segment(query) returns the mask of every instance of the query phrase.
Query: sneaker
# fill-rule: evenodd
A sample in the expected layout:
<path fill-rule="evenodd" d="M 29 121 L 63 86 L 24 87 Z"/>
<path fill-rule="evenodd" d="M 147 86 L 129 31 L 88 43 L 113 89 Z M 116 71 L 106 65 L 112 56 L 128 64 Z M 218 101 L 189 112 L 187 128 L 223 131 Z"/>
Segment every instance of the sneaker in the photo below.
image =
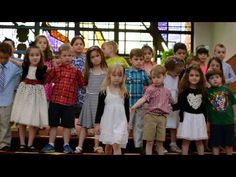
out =
<path fill-rule="evenodd" d="M 170 148 L 171 153 L 172 152 L 181 153 L 181 149 L 176 145 L 171 145 Z"/>
<path fill-rule="evenodd" d="M 54 146 L 50 145 L 52 144 L 48 144 L 44 146 L 42 150 L 41 148 L 41 152 L 46 153 L 50 153 L 55 152 L 55 150 Z"/>
<path fill-rule="evenodd" d="M 67 154 L 73 154 L 74 152 L 70 146 L 71 145 L 67 144 L 63 146 L 64 150 L 63 152 Z"/>

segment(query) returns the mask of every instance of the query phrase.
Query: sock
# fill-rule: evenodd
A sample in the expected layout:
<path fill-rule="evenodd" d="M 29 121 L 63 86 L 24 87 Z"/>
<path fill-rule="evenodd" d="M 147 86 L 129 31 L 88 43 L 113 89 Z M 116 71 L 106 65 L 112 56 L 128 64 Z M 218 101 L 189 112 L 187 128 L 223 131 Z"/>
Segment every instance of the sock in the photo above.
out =
<path fill-rule="evenodd" d="M 48 143 L 51 145 L 54 147 L 54 143 Z"/>

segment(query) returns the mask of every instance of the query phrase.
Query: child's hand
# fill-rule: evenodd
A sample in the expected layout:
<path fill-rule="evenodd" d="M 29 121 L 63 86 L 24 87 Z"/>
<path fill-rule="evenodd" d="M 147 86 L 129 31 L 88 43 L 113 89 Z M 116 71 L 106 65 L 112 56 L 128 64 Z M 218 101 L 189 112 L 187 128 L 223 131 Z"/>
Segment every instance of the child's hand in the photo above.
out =
<path fill-rule="evenodd" d="M 130 109 L 130 113 L 134 113 L 136 109 L 135 107 L 131 107 Z"/>
<path fill-rule="evenodd" d="M 13 59 L 10 59 L 11 62 L 19 66 L 22 66 L 22 63 L 24 63 Z"/>
<path fill-rule="evenodd" d="M 130 132 L 133 128 L 133 127 L 129 122 L 128 125 L 128 130 L 129 134 Z"/>
<path fill-rule="evenodd" d="M 99 124 L 95 124 L 95 126 L 94 130 L 96 135 L 100 135 L 100 125 Z"/>

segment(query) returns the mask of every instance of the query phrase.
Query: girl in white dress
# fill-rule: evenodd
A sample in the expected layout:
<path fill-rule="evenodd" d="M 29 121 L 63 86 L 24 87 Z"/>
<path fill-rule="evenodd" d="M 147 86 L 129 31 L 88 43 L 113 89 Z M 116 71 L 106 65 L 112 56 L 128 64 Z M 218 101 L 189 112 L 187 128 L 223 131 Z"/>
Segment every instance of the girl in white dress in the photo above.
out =
<path fill-rule="evenodd" d="M 43 55 L 41 51 L 38 47 L 32 46 L 27 49 L 23 64 L 22 65 L 23 72 L 22 76 L 22 80 L 17 90 L 12 110 L 11 117 L 11 121 L 17 123 L 19 128 L 20 145 L 19 150 L 22 151 L 34 151 L 36 150 L 33 144 L 36 132 L 38 127 L 44 127 L 48 126 L 48 118 L 47 101 L 43 85 L 47 69 L 47 68 L 43 63 Z M 26 135 L 26 129 L 27 125 L 29 128 L 29 133 L 28 146 L 26 147 L 25 139 Z"/>
<path fill-rule="evenodd" d="M 128 132 L 129 110 L 129 100 L 127 92 L 125 85 L 124 68 L 119 64 L 114 64 L 109 67 L 107 76 L 102 85 L 98 100 L 98 104 L 95 122 L 95 133 L 100 135 L 99 140 L 104 144 L 108 145 L 112 145 L 113 149 L 113 155 L 121 155 L 121 148 L 125 148 L 128 142 Z"/>

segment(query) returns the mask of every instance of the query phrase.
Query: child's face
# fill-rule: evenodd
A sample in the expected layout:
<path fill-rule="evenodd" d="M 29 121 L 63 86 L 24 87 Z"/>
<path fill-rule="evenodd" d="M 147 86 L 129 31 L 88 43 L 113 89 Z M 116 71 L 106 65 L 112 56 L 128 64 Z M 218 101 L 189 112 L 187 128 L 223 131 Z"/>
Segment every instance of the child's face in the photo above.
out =
<path fill-rule="evenodd" d="M 40 61 L 41 56 L 40 51 L 40 49 L 34 48 L 32 48 L 29 53 L 29 57 L 30 65 L 33 66 L 37 66 Z"/>
<path fill-rule="evenodd" d="M 222 86 L 222 77 L 221 79 L 220 75 L 216 74 L 209 77 L 211 78 L 208 79 L 208 83 L 209 82 L 211 86 Z"/>
<path fill-rule="evenodd" d="M 158 86 L 163 84 L 165 76 L 162 74 L 158 74 L 157 76 L 155 75 L 151 75 L 151 77 L 153 84 L 154 84 Z"/>
<path fill-rule="evenodd" d="M 94 66 L 96 66 L 100 65 L 101 61 L 101 57 L 100 53 L 95 50 L 96 51 L 92 51 L 90 54 L 90 58 L 91 62 Z"/>
<path fill-rule="evenodd" d="M 200 55 L 200 53 L 196 56 L 200 59 L 201 63 L 205 63 L 206 59 L 207 61 L 208 55 L 205 53 L 201 53 Z"/>
<path fill-rule="evenodd" d="M 185 59 L 187 55 L 187 51 L 182 49 L 178 49 L 175 54 L 177 57 L 183 60 Z"/>
<path fill-rule="evenodd" d="M 151 61 L 151 60 L 153 56 L 152 52 L 148 49 L 145 49 L 143 52 L 144 57 L 144 61 L 147 62 Z"/>
<path fill-rule="evenodd" d="M 63 64 L 66 65 L 70 65 L 72 61 L 72 52 L 70 51 L 62 51 L 60 57 L 62 61 Z"/>
<path fill-rule="evenodd" d="M 109 45 L 102 45 L 102 50 L 104 54 L 105 58 L 107 58 L 111 57 L 111 56 L 113 52 L 113 47 Z"/>
<path fill-rule="evenodd" d="M 130 59 L 130 63 L 131 63 L 133 68 L 137 69 L 141 69 L 144 63 L 144 59 L 143 56 L 134 56 Z"/>
<path fill-rule="evenodd" d="M 209 68 L 209 69 L 214 70 L 220 70 L 220 64 L 216 61 L 214 60 L 210 63 Z"/>
<path fill-rule="evenodd" d="M 123 80 L 124 75 L 123 71 L 118 71 L 118 70 L 114 72 L 113 72 L 110 77 L 111 79 L 111 84 L 115 86 L 117 86 L 121 85 L 121 84 Z"/>
<path fill-rule="evenodd" d="M 185 66 L 188 68 L 194 65 L 199 65 L 200 63 L 198 61 L 194 60 L 192 60 L 191 63 L 190 62 L 188 66 Z"/>
<path fill-rule="evenodd" d="M 200 74 L 197 70 L 193 70 L 193 68 L 189 73 L 189 80 L 190 84 L 195 85 L 200 81 Z"/>
<path fill-rule="evenodd" d="M 6 64 L 9 60 L 11 56 L 8 54 L 0 52 L 0 63 L 2 64 Z"/>
<path fill-rule="evenodd" d="M 177 65 L 173 71 L 169 71 L 169 75 L 170 74 L 174 77 L 176 77 L 180 75 L 184 68 L 184 65 L 180 66 L 180 64 L 178 67 Z"/>
<path fill-rule="evenodd" d="M 72 50 L 76 53 L 82 53 L 84 49 L 85 46 L 84 46 L 83 42 L 79 39 L 77 39 L 72 46 Z"/>
<path fill-rule="evenodd" d="M 36 46 L 40 48 L 41 51 L 45 51 L 47 47 L 47 39 L 43 38 L 45 37 L 40 37 L 37 42 L 36 45 Z"/>
<path fill-rule="evenodd" d="M 54 58 L 53 61 L 55 66 L 60 66 L 62 63 L 62 59 L 60 58 Z"/>
<path fill-rule="evenodd" d="M 214 52 L 215 57 L 218 57 L 222 62 L 225 57 L 226 53 L 226 49 L 224 48 L 220 48 L 222 47 L 217 46 L 214 51 Z"/>

